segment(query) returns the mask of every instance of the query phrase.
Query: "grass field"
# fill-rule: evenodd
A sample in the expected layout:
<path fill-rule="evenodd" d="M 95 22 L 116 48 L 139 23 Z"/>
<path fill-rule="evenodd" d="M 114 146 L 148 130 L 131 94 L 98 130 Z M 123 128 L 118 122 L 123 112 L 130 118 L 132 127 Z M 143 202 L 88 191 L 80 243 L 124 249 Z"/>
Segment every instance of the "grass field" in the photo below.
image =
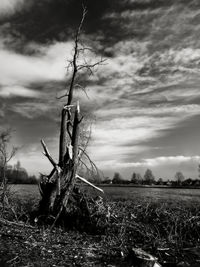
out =
<path fill-rule="evenodd" d="M 140 199 L 148 201 L 152 201 L 171 202 L 175 201 L 192 202 L 200 202 L 200 189 L 196 189 L 174 188 L 159 188 L 137 187 L 119 187 L 103 186 L 104 194 L 99 193 L 104 197 L 109 200 L 138 200 Z M 16 193 L 17 195 L 27 197 L 33 198 L 35 197 L 36 199 L 40 197 L 39 191 L 37 185 L 11 185 L 11 191 Z M 87 187 L 83 187 L 85 191 L 89 191 L 93 194 L 100 194 L 94 190 Z"/>
<path fill-rule="evenodd" d="M 100 207 L 95 216 L 91 215 L 93 226 L 97 227 L 98 232 L 93 233 L 77 231 L 78 228 L 74 227 L 72 232 L 51 233 L 46 234 L 46 230 L 38 232 L 37 228 L 30 233 L 26 233 L 24 230 L 20 232 L 20 239 L 13 243 L 9 238 L 10 233 L 5 237 L 4 244 L 0 245 L 0 256 L 9 255 L 6 259 L 11 259 L 18 255 L 21 239 L 25 240 L 33 235 L 36 243 L 41 244 L 41 238 L 44 249 L 41 253 L 40 246 L 34 247 L 41 256 L 39 264 L 34 253 L 33 255 L 32 242 L 27 247 L 26 242 L 23 251 L 19 256 L 20 262 L 18 266 L 26 266 L 27 262 L 34 262 L 38 266 L 66 266 L 62 263 L 68 261 L 70 266 L 74 265 L 74 259 L 80 264 L 76 266 L 96 266 L 103 267 L 111 265 L 116 267 L 127 266 L 133 266 L 133 263 L 128 264 L 126 256 L 129 255 L 130 249 L 134 247 L 139 247 L 157 257 L 159 262 L 165 266 L 169 267 L 176 266 L 193 266 L 197 267 L 200 262 L 200 189 L 150 188 L 122 187 L 110 187 L 103 186 L 104 194 L 104 206 Z M 31 209 L 40 198 L 39 191 L 37 185 L 10 185 L 11 197 L 17 197 L 13 202 L 19 220 L 23 220 L 29 223 L 29 213 Z M 87 187 L 82 188 L 90 195 L 98 195 L 98 193 L 92 189 Z M 90 257 L 91 252 L 86 256 L 85 251 L 88 251 L 88 247 L 92 247 L 93 258 Z M 62 251 L 57 248 L 58 244 L 64 244 Z M 87 219 L 82 218 L 81 224 L 82 226 Z M 47 251 L 52 251 L 54 258 Z M 179 265 L 182 261 L 186 265 Z M 92 259 L 93 263 L 89 264 Z M 44 232 L 46 236 L 44 240 Z M 24 265 L 19 265 L 23 262 Z M 5 229 L 1 231 L 4 233 Z"/>
<path fill-rule="evenodd" d="M 105 196 L 109 198 L 116 199 L 130 199 L 128 200 L 141 199 L 157 200 L 164 201 L 176 201 L 174 200 L 181 201 L 191 201 L 200 202 L 200 189 L 185 189 L 165 188 L 161 188 L 131 187 L 102 187 L 105 192 Z"/>

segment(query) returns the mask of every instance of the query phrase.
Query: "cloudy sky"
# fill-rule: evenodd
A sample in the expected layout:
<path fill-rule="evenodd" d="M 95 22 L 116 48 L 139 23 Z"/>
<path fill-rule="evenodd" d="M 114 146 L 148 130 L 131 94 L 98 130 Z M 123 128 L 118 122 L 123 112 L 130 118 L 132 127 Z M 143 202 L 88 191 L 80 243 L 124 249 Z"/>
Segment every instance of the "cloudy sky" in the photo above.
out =
<path fill-rule="evenodd" d="M 125 178 L 130 178 L 133 171 L 144 173 L 147 168 L 151 168 L 156 177 L 170 178 L 174 177 L 175 172 L 181 170 L 186 176 L 194 178 L 198 176 L 197 168 L 200 160 L 200 50 L 200 2 L 196 0 L 91 0 L 86 2 L 88 9 L 81 40 L 96 51 L 96 56 L 90 53 L 84 56 L 91 62 L 95 57 L 107 59 L 105 64 L 96 69 L 92 78 L 81 72 L 77 82 L 87 87 L 88 99 L 84 93 L 78 91 L 76 97 L 80 99 L 82 112 L 93 119 L 92 136 L 88 151 L 91 157 L 105 174 L 112 176 L 115 171 L 119 171 Z M 71 59 L 73 44 L 73 36 L 81 16 L 81 1 L 77 0 L 0 0 L 0 119 L 2 128 L 11 126 L 15 131 L 13 135 L 13 143 L 21 147 L 14 161 L 20 160 L 22 165 L 31 173 L 48 172 L 51 167 L 41 152 L 40 139 L 44 138 L 53 156 L 58 159 L 58 141 L 59 115 L 62 102 L 55 99 L 62 94 L 68 86 L 70 75 L 67 71 L 67 60 Z"/>

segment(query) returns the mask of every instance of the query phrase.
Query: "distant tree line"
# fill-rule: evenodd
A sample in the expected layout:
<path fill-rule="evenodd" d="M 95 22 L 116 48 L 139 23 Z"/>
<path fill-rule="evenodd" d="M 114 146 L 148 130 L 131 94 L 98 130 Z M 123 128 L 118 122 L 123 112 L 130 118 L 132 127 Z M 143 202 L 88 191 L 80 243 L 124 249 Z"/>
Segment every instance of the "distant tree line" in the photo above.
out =
<path fill-rule="evenodd" d="M 12 184 L 35 184 L 37 183 L 37 179 L 36 179 L 35 175 L 28 175 L 28 173 L 25 168 L 22 167 L 20 161 L 18 161 L 14 166 L 10 165 L 7 166 L 6 171 L 6 175 L 7 183 Z M 2 183 L 2 176 L 3 170 L 2 166 L 0 166 L 0 183 Z"/>
<path fill-rule="evenodd" d="M 144 176 L 142 177 L 140 173 L 133 172 L 131 179 L 127 180 L 122 178 L 121 174 L 118 172 L 114 173 L 113 179 L 109 179 L 107 176 L 102 182 L 104 184 L 120 184 L 147 185 L 159 185 L 176 187 L 177 186 L 200 186 L 200 179 L 195 179 L 187 178 L 186 180 L 182 172 L 176 172 L 174 179 L 168 180 L 167 181 L 160 178 L 156 179 L 154 175 L 153 174 L 152 170 L 148 169 L 145 172 Z"/>

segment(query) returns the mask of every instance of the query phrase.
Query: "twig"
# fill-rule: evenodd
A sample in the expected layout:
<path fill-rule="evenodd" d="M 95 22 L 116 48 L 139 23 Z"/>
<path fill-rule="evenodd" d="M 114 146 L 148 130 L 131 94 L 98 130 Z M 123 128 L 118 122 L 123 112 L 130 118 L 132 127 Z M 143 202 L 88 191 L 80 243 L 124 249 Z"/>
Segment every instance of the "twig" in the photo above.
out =
<path fill-rule="evenodd" d="M 19 259 L 19 256 L 14 257 L 13 259 L 9 260 L 5 263 L 10 264 L 12 263 L 18 259 Z"/>
<path fill-rule="evenodd" d="M 89 161 L 93 170 L 93 167 L 96 171 L 97 175 L 99 175 L 99 171 L 97 167 L 94 162 L 90 159 L 89 155 L 85 152 L 85 150 L 80 147 L 79 148 L 87 158 Z"/>
<path fill-rule="evenodd" d="M 27 225 L 23 224 L 10 221 L 4 219 L 0 219 L 0 224 L 11 226 L 26 227 L 24 228 L 36 229 L 36 228 L 30 225 Z"/>
<path fill-rule="evenodd" d="M 100 60 L 92 64 L 90 64 L 85 61 L 85 64 L 79 65 L 77 68 L 77 70 L 87 69 L 92 75 L 93 73 L 92 68 L 96 67 L 95 66 L 101 65 L 107 60 L 105 59 L 100 59 Z"/>

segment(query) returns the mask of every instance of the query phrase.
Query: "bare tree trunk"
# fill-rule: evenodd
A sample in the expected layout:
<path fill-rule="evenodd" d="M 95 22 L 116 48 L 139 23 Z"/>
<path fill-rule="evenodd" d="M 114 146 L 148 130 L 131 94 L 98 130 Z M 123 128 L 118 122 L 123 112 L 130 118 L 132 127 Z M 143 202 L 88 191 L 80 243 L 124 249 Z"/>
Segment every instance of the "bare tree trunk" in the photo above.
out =
<path fill-rule="evenodd" d="M 47 181 L 41 183 L 42 199 L 40 203 L 40 211 L 48 214 L 56 215 L 56 218 L 53 225 L 54 225 L 60 216 L 63 210 L 65 211 L 67 207 L 70 196 L 73 190 L 76 177 L 76 173 L 78 164 L 79 140 L 80 126 L 80 109 L 78 102 L 76 108 L 74 115 L 74 120 L 72 126 L 72 132 L 71 143 L 67 149 L 66 138 L 64 135 L 66 134 L 66 129 L 67 128 L 63 127 L 64 121 L 61 122 L 60 144 L 60 158 L 58 166 L 51 157 L 43 140 L 42 142 L 43 146 L 45 152 L 44 153 L 48 158 L 54 167 L 54 168 L 49 177 L 45 177 Z M 65 120 L 65 116 L 62 116 L 62 120 Z M 66 147 L 64 151 L 64 146 Z"/>
<path fill-rule="evenodd" d="M 53 170 L 51 171 L 50 175 L 46 176 L 43 175 L 39 186 L 42 197 L 40 204 L 39 214 L 52 215 L 55 217 L 52 227 L 53 227 L 61 215 L 66 214 L 70 198 L 73 192 L 76 178 L 80 179 L 83 182 L 87 181 L 77 174 L 77 170 L 80 158 L 79 157 L 79 150 L 82 154 L 87 155 L 85 151 L 81 151 L 79 146 L 80 124 L 82 118 L 80 118 L 80 111 L 79 102 L 75 106 L 73 102 L 74 88 L 77 86 L 76 81 L 78 72 L 84 70 L 87 72 L 92 73 L 91 67 L 92 68 L 102 63 L 103 59 L 93 64 L 87 64 L 85 59 L 83 64 L 78 64 L 78 58 L 81 52 L 84 52 L 86 48 L 79 45 L 79 39 L 82 26 L 87 12 L 84 7 L 82 17 L 74 39 L 74 52 L 73 57 L 69 64 L 72 69 L 72 74 L 68 92 L 59 98 L 67 97 L 66 105 L 64 105 L 61 115 L 59 150 L 59 159 L 58 164 L 54 161 L 49 152 L 46 145 L 43 140 L 41 142 L 44 150 L 44 154 L 49 160 L 53 166 Z M 87 156 L 87 157 L 91 165 L 91 159 Z M 93 187 L 100 191 L 102 190 L 94 186 Z M 95 166 L 93 163 L 92 168 Z"/>
<path fill-rule="evenodd" d="M 67 170 L 71 172 L 69 179 L 68 181 L 67 179 L 67 187 L 65 196 L 63 204 L 66 208 L 69 198 L 69 197 L 73 189 L 75 181 L 77 168 L 78 164 L 78 154 L 79 144 L 79 140 L 80 126 L 79 128 L 80 120 L 80 109 L 79 104 L 78 102 L 74 117 L 73 131 L 72 134 L 72 142 L 73 152 L 72 159 L 70 159 L 71 164 L 70 165 L 70 170 Z"/>
<path fill-rule="evenodd" d="M 59 163 L 60 167 L 63 167 L 64 161 L 64 157 L 66 153 L 67 143 L 67 114 L 65 109 L 63 108 L 61 116 L 61 121 L 60 134 L 60 138 L 59 155 Z"/>

